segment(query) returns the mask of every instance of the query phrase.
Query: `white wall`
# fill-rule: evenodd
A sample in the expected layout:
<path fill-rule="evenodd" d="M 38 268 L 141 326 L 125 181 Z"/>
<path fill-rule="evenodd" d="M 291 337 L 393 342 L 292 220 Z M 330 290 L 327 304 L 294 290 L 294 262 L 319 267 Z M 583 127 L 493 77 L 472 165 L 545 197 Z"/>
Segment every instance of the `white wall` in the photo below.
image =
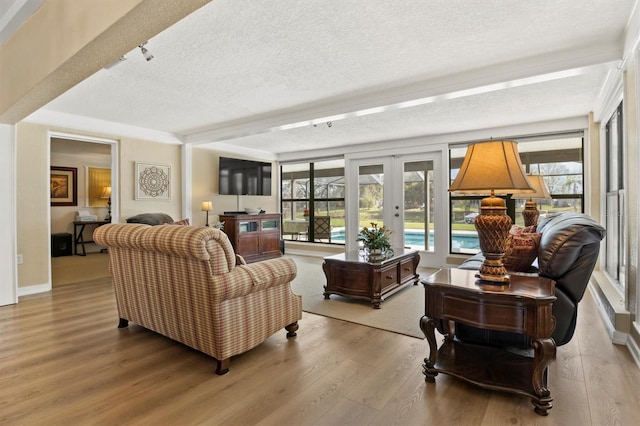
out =
<path fill-rule="evenodd" d="M 3 201 L 0 208 L 0 245 L 0 305 L 17 303 L 17 278 L 16 255 L 16 222 L 15 213 L 16 209 L 15 166 L 16 162 L 15 151 L 15 126 L 0 125 L 0 192 L 3 196 Z"/>

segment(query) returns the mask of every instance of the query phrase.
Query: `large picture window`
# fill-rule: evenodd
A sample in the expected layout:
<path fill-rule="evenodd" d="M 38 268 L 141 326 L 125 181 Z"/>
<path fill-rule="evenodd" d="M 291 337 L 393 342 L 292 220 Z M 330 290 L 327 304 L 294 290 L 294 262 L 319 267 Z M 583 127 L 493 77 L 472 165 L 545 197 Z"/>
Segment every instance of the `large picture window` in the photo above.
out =
<path fill-rule="evenodd" d="M 345 240 L 344 228 L 345 224 L 345 216 L 344 159 L 337 159 L 300 164 L 288 164 L 282 165 L 281 174 L 281 209 L 283 216 L 283 239 L 288 240 L 307 241 L 311 242 L 344 244 Z"/>
<path fill-rule="evenodd" d="M 537 200 L 537 207 L 540 212 L 540 219 L 555 212 L 568 211 L 583 212 L 584 184 L 583 161 L 583 136 L 578 134 L 515 139 L 518 144 L 518 149 L 526 174 L 541 174 L 551 195 L 551 200 Z M 475 195 L 471 196 L 466 195 L 450 194 L 450 253 L 476 254 L 480 249 L 474 223 L 480 211 L 480 202 L 483 197 Z M 450 178 L 452 183 L 457 175 L 466 152 L 466 144 L 450 148 Z M 515 200 L 505 196 L 507 203 L 507 211 L 515 224 L 524 225 L 522 214 L 526 200 Z"/>
<path fill-rule="evenodd" d="M 605 126 L 606 160 L 606 227 L 609 238 L 605 238 L 605 254 L 606 271 L 616 284 L 621 293 L 624 294 L 623 287 L 625 272 L 625 261 L 626 257 L 625 250 L 627 238 L 623 217 L 624 205 L 624 164 L 623 121 L 623 106 L 621 102 Z"/>

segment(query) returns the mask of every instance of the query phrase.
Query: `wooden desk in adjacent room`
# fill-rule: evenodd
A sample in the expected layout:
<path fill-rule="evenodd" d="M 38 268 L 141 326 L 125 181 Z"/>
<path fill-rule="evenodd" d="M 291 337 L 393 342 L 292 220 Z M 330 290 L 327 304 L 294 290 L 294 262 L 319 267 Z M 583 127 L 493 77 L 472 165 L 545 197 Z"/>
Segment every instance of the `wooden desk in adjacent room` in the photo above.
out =
<path fill-rule="evenodd" d="M 556 357 L 556 344 L 551 336 L 555 325 L 555 320 L 552 314 L 552 306 L 555 299 L 555 281 L 535 276 L 511 275 L 511 281 L 507 285 L 493 286 L 477 284 L 474 270 L 443 269 L 422 280 L 425 290 L 425 314 L 420 321 L 420 326 L 428 341 L 430 348 L 429 356 L 424 361 L 423 370 L 426 382 L 434 382 L 438 372 L 450 375 L 487 389 L 509 392 L 530 397 L 537 413 L 544 416 L 552 406 L 550 392 L 547 387 L 547 367 Z M 530 337 L 532 348 L 528 351 L 508 351 L 503 348 L 465 343 L 455 338 L 455 322 L 485 329 L 525 334 Z M 438 349 L 435 337 L 435 330 L 440 319 L 444 321 L 446 332 L 444 341 Z"/>
<path fill-rule="evenodd" d="M 85 244 L 94 243 L 93 239 L 85 240 L 84 237 L 84 231 L 86 226 L 94 227 L 94 229 L 98 227 L 112 222 L 108 221 L 73 221 L 74 229 L 74 254 L 82 256 L 86 256 L 86 249 Z M 82 246 L 82 254 L 78 253 L 78 245 Z"/>

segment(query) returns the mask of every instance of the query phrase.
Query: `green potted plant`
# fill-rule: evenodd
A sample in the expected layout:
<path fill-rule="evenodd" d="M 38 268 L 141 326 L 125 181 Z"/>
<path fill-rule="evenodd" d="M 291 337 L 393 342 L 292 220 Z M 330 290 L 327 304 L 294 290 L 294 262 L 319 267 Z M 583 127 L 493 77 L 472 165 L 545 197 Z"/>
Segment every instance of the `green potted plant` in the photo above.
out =
<path fill-rule="evenodd" d="M 357 241 L 362 242 L 364 248 L 369 258 L 384 257 L 391 249 L 390 237 L 391 231 L 384 227 L 385 226 L 379 227 L 377 223 L 371 222 L 371 227 L 363 227 L 358 235 Z"/>

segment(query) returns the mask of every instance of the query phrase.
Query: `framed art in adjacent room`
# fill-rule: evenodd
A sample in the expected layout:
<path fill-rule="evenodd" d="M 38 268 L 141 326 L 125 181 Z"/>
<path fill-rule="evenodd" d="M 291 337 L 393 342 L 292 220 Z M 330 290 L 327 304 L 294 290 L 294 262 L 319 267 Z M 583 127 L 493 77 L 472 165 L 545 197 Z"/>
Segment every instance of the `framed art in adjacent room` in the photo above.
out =
<path fill-rule="evenodd" d="M 85 207 L 107 207 L 110 196 L 111 188 L 111 168 L 85 166 Z M 106 189 L 108 188 L 109 196 L 104 196 L 107 194 Z"/>
<path fill-rule="evenodd" d="M 149 163 L 135 162 L 136 179 L 135 200 L 170 200 L 170 179 L 171 167 L 168 165 L 153 164 Z"/>
<path fill-rule="evenodd" d="M 77 168 L 50 166 L 50 192 L 51 206 L 77 206 Z"/>

